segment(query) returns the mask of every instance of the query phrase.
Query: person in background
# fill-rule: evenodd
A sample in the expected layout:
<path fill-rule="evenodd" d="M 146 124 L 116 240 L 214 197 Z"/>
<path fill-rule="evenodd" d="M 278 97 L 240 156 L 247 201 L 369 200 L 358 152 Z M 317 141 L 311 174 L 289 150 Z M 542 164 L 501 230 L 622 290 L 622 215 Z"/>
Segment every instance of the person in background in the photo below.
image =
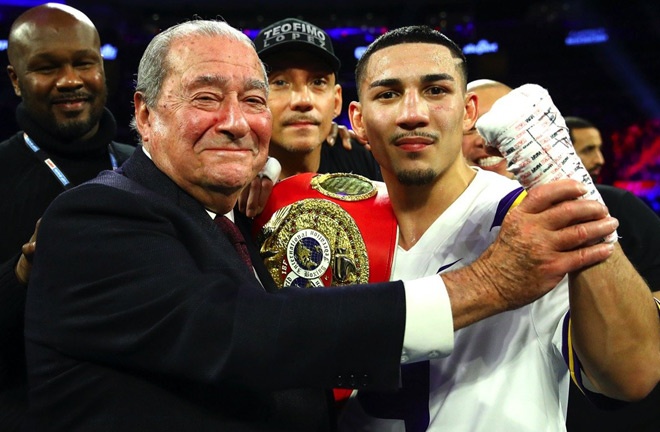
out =
<path fill-rule="evenodd" d="M 598 130 L 591 122 L 577 117 L 567 116 L 565 120 L 577 154 L 591 175 L 596 186 L 611 214 L 619 220 L 620 224 L 618 229 L 621 247 L 628 258 L 647 282 L 651 290 L 660 294 L 660 218 L 640 199 L 628 191 L 611 186 L 595 183 L 596 178 L 603 163 L 601 152 L 602 141 Z M 506 168 L 505 159 L 495 164 L 483 163 L 489 154 L 494 154 L 492 161 L 499 157 L 497 149 L 486 145 L 485 139 L 478 134 L 475 126 L 463 135 L 462 152 L 469 164 L 509 177 L 514 177 Z M 481 79 L 467 83 L 467 90 L 477 96 L 477 117 L 479 118 L 487 113 L 498 99 L 509 93 L 512 89 L 503 83 L 487 79 Z"/>
<path fill-rule="evenodd" d="M 309 290 L 285 288 L 276 291 L 252 241 L 245 241 L 236 225 L 244 225 L 233 211 L 238 196 L 266 162 L 271 129 L 266 71 L 248 37 L 222 21 L 194 20 L 171 27 L 153 38 L 141 59 L 137 75 L 134 124 L 143 144 L 118 171 L 110 171 L 57 197 L 43 216 L 27 295 L 25 329 L 31 404 L 25 431 L 172 431 L 193 430 L 326 431 L 335 428 L 329 389 L 336 387 L 396 390 L 403 353 L 412 362 L 450 353 L 455 330 L 498 313 L 517 308 L 546 294 L 568 272 L 595 265 L 613 256 L 612 245 L 595 242 L 617 228 L 601 204 L 574 199 L 585 192 L 579 183 L 566 181 L 538 187 L 505 218 L 497 241 L 473 265 L 415 280 Z M 534 234 L 521 238 L 515 234 L 522 231 Z"/>
<path fill-rule="evenodd" d="M 624 253 L 657 297 L 660 297 L 660 218 L 640 199 L 628 191 L 611 186 L 596 183 L 596 187 L 599 192 L 611 215 L 617 218 L 620 223 L 618 228 L 619 242 Z M 660 401 L 660 388 L 656 388 L 649 396 L 642 401 L 614 410 L 601 410 L 589 401 L 575 384 L 571 381 L 567 418 L 567 427 L 569 431 L 609 432 L 622 431 L 651 431 L 660 430 L 660 410 L 655 409 Z M 577 154 L 580 158 L 595 182 L 603 162 L 601 151 L 602 142 L 598 129 L 589 121 L 576 117 L 568 116 L 564 118 Z M 483 79 L 468 83 L 467 88 L 477 96 L 477 109 L 479 118 L 488 112 L 496 100 L 509 93 L 512 89 L 505 84 L 493 80 Z M 479 165 L 479 156 L 492 151 L 474 127 L 463 136 L 463 153 L 470 164 L 511 177 L 511 173 L 506 170 L 506 161 L 493 165 L 485 164 Z"/>
<path fill-rule="evenodd" d="M 660 324 L 657 305 L 641 277 L 626 258 L 616 242 L 614 255 L 598 265 L 569 274 L 549 293 L 529 305 L 488 318 L 456 331 L 452 353 L 402 367 L 402 388 L 394 393 L 359 390 L 348 402 L 341 417 L 340 430 L 421 432 L 426 430 L 491 431 L 564 431 L 569 373 L 579 380 L 585 391 L 595 396 L 634 400 L 644 397 L 657 383 L 660 376 Z M 477 118 L 477 97 L 466 90 L 468 68 L 460 47 L 441 33 L 422 25 L 395 29 L 374 40 L 357 63 L 356 74 L 359 102 L 352 102 L 348 110 L 353 130 L 362 141 L 368 141 L 381 170 L 398 224 L 398 246 L 393 261 L 392 279 L 410 279 L 469 265 L 494 242 L 501 240 L 500 222 L 512 216 L 518 202 L 527 202 L 519 182 L 467 165 L 461 151 L 463 134 L 472 128 Z M 513 256 L 500 271 L 507 273 L 517 258 Z M 642 369 L 649 380 L 638 381 Z M 520 112 L 523 122 L 529 114 Z M 520 231 L 521 238 L 532 234 Z"/>
<path fill-rule="evenodd" d="M 601 151 L 602 143 L 600 132 L 590 121 L 577 117 L 569 116 L 565 119 L 576 153 L 591 176 L 611 214 L 619 220 L 620 224 L 619 232 L 620 240 L 623 250 L 654 292 L 660 296 L 660 217 L 647 205 L 639 198 L 627 190 L 608 185 L 596 183 L 599 174 L 604 162 Z"/>
<path fill-rule="evenodd" d="M 254 41 L 258 55 L 266 65 L 270 89 L 268 104 L 273 116 L 273 129 L 269 151 L 282 165 L 282 179 L 301 172 L 329 173 L 340 172 L 349 172 L 361 175 L 373 180 L 382 180 L 379 167 L 368 150 L 356 142 L 349 151 L 344 145 L 331 145 L 326 141 L 329 135 L 334 138 L 338 135 L 333 129 L 333 120 L 340 114 L 342 107 L 342 87 L 337 81 L 340 63 L 334 52 L 330 36 L 322 29 L 310 23 L 294 18 L 288 18 L 269 25 L 260 31 Z"/>
<path fill-rule="evenodd" d="M 601 151 L 602 143 L 600 131 L 589 120 L 569 115 L 565 119 L 575 151 L 590 174 L 610 213 L 620 221 L 618 232 L 620 237 L 619 241 L 626 255 L 647 283 L 656 296 L 660 298 L 660 217 L 639 198 L 627 190 L 608 185 L 596 183 L 605 161 Z M 648 432 L 660 430 L 660 385 L 643 401 L 614 410 L 598 410 L 573 384 L 570 389 L 567 422 L 568 432 Z"/>
<path fill-rule="evenodd" d="M 602 140 L 600 132 L 592 123 L 582 118 L 573 116 L 565 117 L 566 124 L 569 129 L 572 143 L 576 153 L 596 184 L 601 170 L 605 162 L 602 152 Z"/>
<path fill-rule="evenodd" d="M 513 179 L 513 174 L 507 170 L 507 163 L 505 158 L 501 155 L 497 149 L 487 146 L 485 140 L 478 132 L 475 125 L 463 135 L 462 152 L 470 165 L 477 166 L 483 169 L 494 172 Z M 481 79 L 467 83 L 467 91 L 472 92 L 478 95 L 477 106 L 478 104 L 478 110 L 477 114 L 478 118 L 490 111 L 491 108 L 495 101 L 507 94 L 512 90 L 509 86 L 499 82 L 487 79 Z"/>
<path fill-rule="evenodd" d="M 81 11 L 65 5 L 49 3 L 29 9 L 20 15 L 11 26 L 8 41 L 9 64 L 7 71 L 16 95 L 22 99 L 16 110 L 17 121 L 22 130 L 0 144 L 0 219 L 5 224 L 0 242 L 0 377 L 0 431 L 17 431 L 27 406 L 27 390 L 23 336 L 23 314 L 31 258 L 35 244 L 35 225 L 53 199 L 63 191 L 94 177 L 101 171 L 115 168 L 131 155 L 135 147 L 114 142 L 116 126 L 113 116 L 105 107 L 107 92 L 99 36 L 94 24 Z"/>

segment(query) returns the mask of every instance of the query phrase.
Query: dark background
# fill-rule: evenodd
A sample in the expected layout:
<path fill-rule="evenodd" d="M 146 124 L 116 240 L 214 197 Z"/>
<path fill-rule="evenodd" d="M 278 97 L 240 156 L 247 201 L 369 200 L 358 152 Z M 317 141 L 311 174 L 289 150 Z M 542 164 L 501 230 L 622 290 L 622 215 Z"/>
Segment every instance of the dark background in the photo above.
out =
<path fill-rule="evenodd" d="M 135 137 L 128 127 L 132 112 L 133 81 L 140 55 L 151 38 L 161 29 L 196 16 L 204 18 L 222 18 L 253 37 L 261 27 L 285 17 L 297 17 L 313 23 L 331 32 L 336 52 L 342 61 L 340 80 L 344 88 L 344 105 L 356 98 L 353 77 L 355 62 L 353 51 L 388 29 L 410 24 L 428 24 L 444 32 L 461 46 L 485 40 L 498 43 L 498 53 L 468 56 L 470 79 L 487 78 L 503 81 L 513 87 L 529 82 L 537 83 L 547 88 L 562 114 L 583 116 L 594 122 L 603 132 L 607 162 L 601 181 L 605 183 L 615 183 L 632 190 L 660 210 L 660 8 L 660 2 L 649 0 L 602 1 L 584 0 L 510 2 L 506 1 L 449 0 L 439 1 L 409 0 L 405 1 L 337 0 L 330 2 L 303 0 L 274 1 L 256 0 L 228 1 L 122 0 L 72 1 L 65 2 L 85 12 L 98 27 L 103 45 L 109 42 L 118 48 L 118 59 L 105 62 L 109 91 L 108 105 L 118 121 L 120 141 L 135 142 Z M 14 107 L 18 102 L 6 74 L 2 74 L 0 85 L 0 138 L 4 139 L 17 130 L 14 118 Z M 569 32 L 602 27 L 610 38 L 605 43 L 567 47 L 564 42 Z M 9 27 L 14 18 L 29 6 L 14 6 L 7 3 L 40 3 L 0 0 L 0 39 L 6 39 Z M 4 51 L 0 56 L 5 67 L 7 59 Z M 338 120 L 346 124 L 345 116 Z"/>

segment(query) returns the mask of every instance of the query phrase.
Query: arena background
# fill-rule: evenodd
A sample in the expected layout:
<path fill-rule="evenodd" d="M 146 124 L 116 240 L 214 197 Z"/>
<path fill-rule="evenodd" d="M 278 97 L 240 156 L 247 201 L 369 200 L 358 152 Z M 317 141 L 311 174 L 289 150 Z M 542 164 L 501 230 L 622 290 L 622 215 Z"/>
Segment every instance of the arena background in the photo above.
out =
<path fill-rule="evenodd" d="M 468 59 L 471 79 L 488 78 L 502 81 L 514 87 L 531 81 L 546 87 L 562 114 L 582 116 L 594 122 L 603 133 L 606 162 L 600 182 L 627 188 L 645 200 L 660 214 L 660 2 L 645 0 L 608 1 L 590 0 L 540 1 L 414 0 L 397 1 L 357 0 L 337 0 L 330 2 L 294 0 L 281 1 L 251 0 L 233 1 L 119 0 L 71 1 L 63 2 L 82 10 L 94 21 L 101 35 L 109 90 L 108 106 L 116 117 L 119 127 L 118 141 L 134 143 L 136 139 L 128 126 L 132 113 L 132 95 L 134 76 L 140 56 L 150 39 L 161 29 L 196 16 L 204 18 L 223 18 L 252 37 L 263 26 L 286 17 L 297 17 L 311 22 L 329 31 L 342 65 L 340 81 L 344 88 L 344 105 L 356 98 L 353 73 L 356 60 L 355 53 L 386 30 L 408 24 L 427 24 L 441 30 L 463 47 Z M 0 77 L 0 138 L 5 139 L 18 130 L 14 117 L 14 109 L 19 100 L 14 94 L 7 75 Z M 0 58 L 6 67 L 6 39 L 11 21 L 27 8 L 43 2 L 37 1 L 0 0 Z M 338 121 L 349 124 L 343 115 Z"/>

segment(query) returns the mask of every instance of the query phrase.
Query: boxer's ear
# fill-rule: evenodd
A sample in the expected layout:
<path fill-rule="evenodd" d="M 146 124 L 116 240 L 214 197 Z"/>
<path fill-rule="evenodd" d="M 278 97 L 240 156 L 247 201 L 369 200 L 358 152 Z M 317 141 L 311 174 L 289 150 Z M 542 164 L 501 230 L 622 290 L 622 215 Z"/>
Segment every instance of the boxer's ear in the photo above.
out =
<path fill-rule="evenodd" d="M 475 93 L 467 92 L 465 98 L 465 112 L 463 122 L 463 132 L 465 133 L 471 130 L 475 126 L 478 116 L 478 98 Z"/>
<path fill-rule="evenodd" d="M 368 139 L 364 125 L 361 110 L 361 104 L 356 101 L 352 101 L 349 105 L 348 113 L 351 127 L 355 134 L 357 139 L 363 143 L 367 143 Z"/>

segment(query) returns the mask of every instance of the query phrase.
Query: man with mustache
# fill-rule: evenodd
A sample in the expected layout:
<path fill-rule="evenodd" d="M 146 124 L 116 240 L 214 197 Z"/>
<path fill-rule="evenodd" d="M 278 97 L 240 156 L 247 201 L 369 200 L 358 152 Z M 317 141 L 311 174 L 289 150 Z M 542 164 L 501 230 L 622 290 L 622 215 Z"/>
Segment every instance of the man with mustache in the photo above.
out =
<path fill-rule="evenodd" d="M 608 260 L 587 269 L 572 272 L 549 293 L 529 305 L 472 323 L 454 332 L 454 347 L 451 354 L 401 366 L 401 388 L 396 392 L 372 392 L 359 390 L 344 408 L 340 427 L 342 431 L 527 431 L 565 431 L 565 410 L 570 375 L 593 397 L 637 400 L 649 393 L 658 381 L 660 331 L 657 307 L 644 281 L 626 258 L 618 244 L 613 244 L 616 250 Z M 527 200 L 519 182 L 468 165 L 461 152 L 463 136 L 477 121 L 478 99 L 468 88 L 466 59 L 459 46 L 439 32 L 423 25 L 394 29 L 377 38 L 362 55 L 355 69 L 359 100 L 348 107 L 352 127 L 361 141 L 368 141 L 381 169 L 399 229 L 391 279 L 408 279 L 459 268 L 486 251 L 491 242 L 501 238 L 497 231 L 500 220 L 506 221 Z M 542 173 L 554 161 L 523 153 L 532 141 L 547 143 L 548 136 L 558 139 L 559 115 L 539 85 L 517 88 L 478 122 L 480 135 L 495 135 L 501 143 L 517 145 L 502 152 L 519 156 L 520 166 L 530 166 L 524 173 Z M 625 372 L 647 368 L 654 377 L 643 386 Z M 649 336 L 642 345 L 629 342 L 632 334 Z M 619 384 L 629 384 L 635 395 L 621 394 Z M 535 233 L 519 231 L 520 238 L 530 239 Z M 512 257 L 501 269 L 506 273 L 516 258 Z M 639 362 L 640 368 L 624 366 L 627 361 Z M 625 329 L 636 321 L 641 331 Z M 531 193 L 544 184 L 528 186 Z M 637 358 L 643 346 L 650 349 Z"/>
<path fill-rule="evenodd" d="M 132 152 L 135 147 L 114 142 L 116 123 L 111 113 L 104 107 L 107 93 L 99 35 L 93 23 L 81 12 L 71 7 L 58 4 L 44 4 L 28 10 L 16 19 L 10 30 L 8 50 L 9 64 L 7 70 L 15 92 L 22 100 L 16 111 L 17 120 L 22 130 L 0 144 L 0 197 L 2 204 L 0 218 L 3 222 L 3 232 L 0 246 L 0 345 L 0 431 L 18 430 L 27 403 L 23 333 L 23 314 L 28 276 L 35 238 L 30 239 L 36 223 L 52 200 L 63 191 L 94 177 L 101 171 L 118 167 Z"/>
<path fill-rule="evenodd" d="M 259 33 L 254 42 L 260 58 L 267 66 L 270 91 L 268 102 L 273 118 L 273 129 L 269 153 L 282 164 L 282 179 L 303 172 L 329 173 L 340 172 L 350 172 L 381 181 L 380 169 L 370 153 L 356 142 L 350 151 L 340 145 L 330 145 L 327 139 L 332 130 L 333 120 L 340 114 L 342 106 L 342 88 L 337 82 L 340 61 L 335 55 L 330 37 L 325 31 L 307 22 L 292 18 L 288 18 L 267 26 Z"/>

